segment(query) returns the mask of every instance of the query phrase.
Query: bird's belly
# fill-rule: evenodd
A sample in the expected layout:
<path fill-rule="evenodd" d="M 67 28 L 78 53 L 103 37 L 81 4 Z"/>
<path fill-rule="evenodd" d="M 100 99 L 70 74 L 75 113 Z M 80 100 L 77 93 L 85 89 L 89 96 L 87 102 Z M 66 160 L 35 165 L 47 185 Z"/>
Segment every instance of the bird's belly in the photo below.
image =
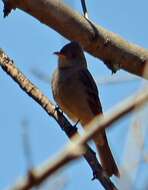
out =
<path fill-rule="evenodd" d="M 67 86 L 60 84 L 59 88 L 57 90 L 56 88 L 55 99 L 56 101 L 61 110 L 72 120 L 75 122 L 78 120 L 77 115 L 78 114 L 74 114 L 77 112 L 76 108 L 77 107 L 73 105 L 75 101 L 76 97 L 74 97 L 72 91 L 73 91 L 72 87 L 65 85 Z"/>
<path fill-rule="evenodd" d="M 56 89 L 55 99 L 59 106 L 62 110 L 69 118 L 75 122 L 79 121 L 78 120 L 83 124 L 85 124 L 89 122 L 94 116 L 91 111 L 89 107 L 86 99 L 83 95 L 82 91 L 80 89 L 80 92 L 74 84 L 68 85 L 70 84 L 60 84 L 58 89 Z"/>

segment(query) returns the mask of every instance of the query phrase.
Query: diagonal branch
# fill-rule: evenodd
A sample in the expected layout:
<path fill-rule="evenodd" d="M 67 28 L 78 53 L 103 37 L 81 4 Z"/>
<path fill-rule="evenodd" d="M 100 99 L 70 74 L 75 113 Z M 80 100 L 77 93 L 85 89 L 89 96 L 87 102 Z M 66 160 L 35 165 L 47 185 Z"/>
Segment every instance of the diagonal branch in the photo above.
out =
<path fill-rule="evenodd" d="M 87 133 L 84 134 L 81 138 L 77 138 L 75 143 L 81 145 L 85 144 L 87 142 L 95 136 L 95 134 L 99 133 L 102 130 L 109 127 L 116 122 L 117 122 L 128 114 L 139 109 L 143 106 L 148 106 L 147 101 L 148 103 L 148 87 L 145 87 L 145 88 L 136 94 L 128 98 L 121 103 L 120 103 L 112 109 L 106 113 L 105 112 L 104 116 L 98 116 L 95 118 L 88 124 L 87 129 Z"/>
<path fill-rule="evenodd" d="M 47 114 L 55 119 L 61 128 L 66 134 L 69 138 L 72 138 L 76 133 L 78 137 L 78 135 L 77 131 L 63 115 L 59 110 L 55 109 L 55 107 L 43 93 L 24 76 L 22 72 L 17 69 L 13 62 L 3 51 L 4 50 L 0 50 L 0 65 L 5 72 L 19 85 L 21 89 L 37 102 L 47 113 Z M 88 145 L 84 145 L 86 146 L 86 152 L 84 155 L 84 157 L 88 163 L 92 170 L 94 175 L 94 178 L 98 179 L 102 185 L 106 190 L 113 190 L 117 189 L 111 181 L 104 173 L 102 168 L 98 161 L 94 152 Z M 32 185 L 32 176 L 31 174 L 30 182 Z"/>
<path fill-rule="evenodd" d="M 4 13 L 5 17 L 12 9 L 18 8 L 24 11 L 38 19 L 41 22 L 47 25 L 55 30 L 62 35 L 70 40 L 74 40 L 78 41 L 82 45 L 85 50 L 94 56 L 100 58 L 107 66 L 109 68 L 114 72 L 120 69 L 123 69 L 129 72 L 140 76 L 148 79 L 148 68 L 144 76 L 142 75 L 146 65 L 148 65 L 148 51 L 145 49 L 131 43 L 129 43 L 114 33 L 108 31 L 102 27 L 93 23 L 82 16 L 78 13 L 74 11 L 69 7 L 64 4 L 59 0 L 3 0 L 4 4 Z"/>
<path fill-rule="evenodd" d="M 98 117 L 89 125 L 93 125 L 93 128 L 88 127 L 88 131 L 81 137 L 78 136 L 74 142 L 74 146 L 73 144 L 69 146 L 52 162 L 51 161 L 42 167 L 38 169 L 32 171 L 27 179 L 24 179 L 21 183 L 17 184 L 14 189 L 26 189 L 39 184 L 46 178 L 54 172 L 65 164 L 79 157 L 83 154 L 86 159 L 91 165 L 96 178 L 100 177 L 98 174 L 101 175 L 101 179 L 101 183 L 107 184 L 103 186 L 107 189 L 116 189 L 109 179 L 104 175 L 102 170 L 96 159 L 94 152 L 86 145 L 86 151 L 85 155 L 82 148 L 88 140 L 89 140 L 100 130 L 109 126 L 113 123 L 118 121 L 122 117 L 126 115 L 127 113 L 131 112 L 136 108 L 138 108 L 144 104 L 148 99 L 148 89 L 145 89 L 139 93 L 139 94 L 128 99 L 122 103 L 116 108 L 105 114 L 105 117 Z M 63 129 L 63 127 L 67 130 L 66 134 L 70 137 L 77 133 L 63 115 L 57 110 L 55 110 L 54 106 L 47 100 L 46 104 L 43 103 L 44 95 L 27 79 L 25 77 L 14 65 L 7 55 L 6 56 L 2 50 L 0 52 L 0 63 L 3 70 L 7 72 L 20 86 L 23 89 L 34 99 L 40 103 L 48 113 L 50 115 L 56 119 Z M 63 120 L 58 120 L 58 114 Z M 37 98 L 42 97 L 41 100 Z M 67 122 L 69 126 L 67 127 Z"/>
<path fill-rule="evenodd" d="M 135 96 L 135 95 L 127 99 L 121 104 L 120 104 L 114 108 L 103 117 L 101 116 L 96 117 L 93 121 L 89 124 L 88 129 L 82 137 L 77 137 L 73 138 L 73 143 L 69 143 L 58 155 L 53 161 L 49 161 L 39 168 L 35 170 L 33 170 L 34 184 L 38 184 L 44 179 L 48 176 L 49 177 L 54 172 L 58 169 L 64 166 L 70 162 L 83 155 L 85 150 L 83 148 L 86 142 L 93 138 L 94 135 L 101 130 L 111 126 L 111 124 L 115 123 L 116 122 L 120 119 L 124 117 L 135 110 L 135 108 L 138 109 L 145 104 L 148 100 L 148 89 L 144 89 L 139 93 Z M 28 179 L 24 178 L 24 179 L 15 185 L 12 189 L 17 190 L 17 189 L 22 190 L 32 187 L 31 184 Z"/>
<path fill-rule="evenodd" d="M 93 128 L 89 126 L 87 132 L 81 137 L 76 137 L 76 139 L 73 139 L 74 144 L 71 144 L 66 147 L 62 153 L 58 155 L 54 161 L 50 161 L 40 168 L 35 170 L 35 169 L 30 173 L 29 177 L 25 179 L 19 183 L 13 188 L 15 189 L 19 189 L 24 190 L 30 188 L 34 185 L 38 185 L 42 182 L 54 172 L 58 169 L 64 165 L 77 158 L 84 154 L 84 150 L 80 148 L 83 147 L 86 143 L 89 140 L 97 133 L 101 130 L 105 128 L 110 126 L 115 122 L 116 122 L 122 117 L 136 109 L 137 109 L 143 105 L 147 100 L 148 102 L 148 89 L 145 89 L 138 94 L 129 98 L 125 101 L 123 102 L 110 112 L 106 113 L 104 117 L 98 117 L 93 121 L 92 121 L 90 125 L 93 125 Z M 34 93 L 32 94 L 32 89 L 33 89 L 33 93 L 34 92 L 36 91 L 36 95 L 40 93 L 38 89 L 37 92 L 35 87 L 33 88 L 31 83 L 31 88 L 29 88 L 30 84 L 30 83 L 16 67 L 14 66 L 12 61 L 1 51 L 0 54 L 0 62 L 3 69 L 17 82 L 19 82 L 19 85 L 24 89 L 26 88 L 28 94 L 30 90 L 30 96 L 34 98 L 36 98 L 35 97 Z M 57 112 L 62 116 L 65 121 L 64 115 L 63 117 L 60 112 L 55 110 L 52 112 L 48 109 L 51 116 L 55 118 L 56 117 L 51 114 Z M 87 154 L 89 154 L 88 148 L 87 146 L 87 151 L 85 154 L 85 158 L 87 158 Z M 69 133 L 69 136 L 72 137 L 71 135 L 77 132 L 72 130 L 72 133 Z M 102 174 L 102 178 L 107 179 L 103 173 Z M 110 184 L 110 186 L 111 187 L 105 189 L 114 189 L 112 188 L 111 188 L 112 184 Z M 107 183 L 110 183 L 109 179 Z M 46 105 L 44 109 L 46 109 Z"/>

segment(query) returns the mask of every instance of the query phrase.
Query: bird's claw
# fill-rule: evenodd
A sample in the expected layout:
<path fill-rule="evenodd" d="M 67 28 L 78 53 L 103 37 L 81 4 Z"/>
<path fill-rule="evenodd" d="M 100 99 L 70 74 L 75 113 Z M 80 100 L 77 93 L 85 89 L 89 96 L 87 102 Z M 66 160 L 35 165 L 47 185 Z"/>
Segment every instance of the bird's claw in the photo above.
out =
<path fill-rule="evenodd" d="M 75 128 L 77 128 L 77 126 L 80 121 L 79 119 L 73 126 Z"/>
<path fill-rule="evenodd" d="M 93 172 L 93 176 L 91 180 L 93 181 L 94 180 L 98 177 L 97 176 L 96 172 Z"/>
<path fill-rule="evenodd" d="M 63 112 L 57 104 L 55 107 L 55 111 L 60 112 L 63 114 Z"/>

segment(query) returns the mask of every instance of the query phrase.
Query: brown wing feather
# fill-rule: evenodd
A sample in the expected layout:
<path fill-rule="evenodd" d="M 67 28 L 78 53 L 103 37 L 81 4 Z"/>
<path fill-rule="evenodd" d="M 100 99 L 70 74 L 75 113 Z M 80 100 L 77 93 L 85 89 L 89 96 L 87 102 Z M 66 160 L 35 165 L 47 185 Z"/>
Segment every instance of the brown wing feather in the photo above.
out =
<path fill-rule="evenodd" d="M 106 135 L 105 130 L 102 130 L 101 132 L 94 137 L 94 140 L 99 153 L 102 165 L 108 176 L 112 176 L 113 174 L 117 176 L 119 176 L 119 172 L 116 164 L 109 146 L 108 143 Z M 87 99 L 91 110 L 94 115 L 96 115 L 102 113 L 102 108 L 98 93 L 98 90 L 95 82 L 89 71 L 87 69 L 83 70 L 80 70 L 80 79 L 83 84 L 84 84 L 86 93 L 88 96 L 88 98 Z"/>
<path fill-rule="evenodd" d="M 88 69 L 82 70 L 78 71 L 81 73 L 79 74 L 80 78 L 79 78 L 83 84 L 84 84 L 86 93 L 88 97 L 87 99 L 90 106 L 90 108 L 93 114 L 96 115 L 102 113 L 102 108 L 98 93 L 98 90 L 95 82 L 92 76 L 88 70 Z"/>

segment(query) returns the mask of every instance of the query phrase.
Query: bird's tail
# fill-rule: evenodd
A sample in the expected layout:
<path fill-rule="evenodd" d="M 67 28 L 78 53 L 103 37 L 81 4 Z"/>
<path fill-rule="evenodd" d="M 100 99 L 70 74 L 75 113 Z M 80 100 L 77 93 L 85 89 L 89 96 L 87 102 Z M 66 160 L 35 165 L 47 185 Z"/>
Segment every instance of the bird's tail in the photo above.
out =
<path fill-rule="evenodd" d="M 103 168 L 109 177 L 113 175 L 117 176 L 118 177 L 120 176 L 118 168 L 114 159 L 108 143 L 107 138 L 104 130 L 103 132 L 102 132 L 98 135 L 98 139 L 96 136 L 94 139 L 96 145 L 100 158 L 101 163 Z"/>

